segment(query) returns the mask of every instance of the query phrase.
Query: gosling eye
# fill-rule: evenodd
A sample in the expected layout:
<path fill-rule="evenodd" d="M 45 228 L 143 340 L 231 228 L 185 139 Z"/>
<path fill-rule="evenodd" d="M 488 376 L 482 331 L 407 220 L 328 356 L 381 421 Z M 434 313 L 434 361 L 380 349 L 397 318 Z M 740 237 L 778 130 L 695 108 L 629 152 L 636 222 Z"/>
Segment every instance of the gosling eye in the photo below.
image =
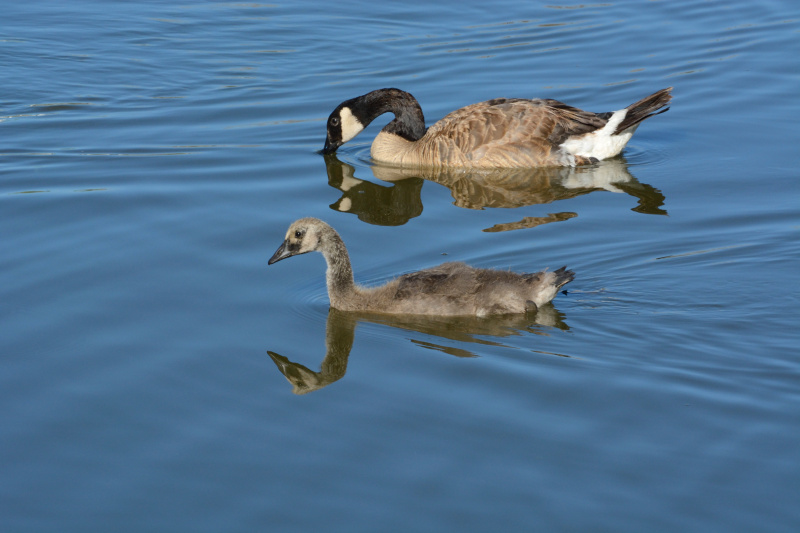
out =
<path fill-rule="evenodd" d="M 333 117 L 330 122 L 331 126 L 336 127 L 339 125 L 339 118 L 337 117 Z"/>
<path fill-rule="evenodd" d="M 303 234 L 303 232 L 299 230 L 298 229 L 295 233 L 295 237 L 299 239 L 302 238 Z"/>

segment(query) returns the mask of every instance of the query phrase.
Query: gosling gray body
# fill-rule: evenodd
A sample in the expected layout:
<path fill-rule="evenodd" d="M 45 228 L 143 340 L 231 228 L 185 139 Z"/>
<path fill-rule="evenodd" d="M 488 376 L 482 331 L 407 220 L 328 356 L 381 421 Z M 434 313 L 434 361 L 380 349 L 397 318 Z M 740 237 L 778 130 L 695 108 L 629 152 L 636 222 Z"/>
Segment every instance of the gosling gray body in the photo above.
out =
<path fill-rule="evenodd" d="M 347 250 L 340 236 L 330 225 L 316 218 L 304 218 L 294 222 L 289 228 L 284 241 L 269 261 L 269 265 L 291 256 L 316 251 L 322 253 L 327 263 L 326 281 L 331 307 L 346 311 L 366 311 L 378 313 L 451 316 L 466 315 L 485 316 L 531 312 L 554 298 L 560 288 L 574 279 L 574 273 L 563 267 L 557 270 L 520 274 L 508 271 L 474 268 L 459 262 L 445 263 L 436 267 L 402 275 L 382 286 L 364 287 L 356 284 Z"/>
<path fill-rule="evenodd" d="M 659 91 L 621 110 L 604 113 L 595 113 L 581 110 L 551 99 L 517 99 L 499 98 L 467 106 L 452 112 L 426 130 L 422 108 L 411 94 L 394 88 L 380 89 L 341 103 L 328 117 L 326 142 L 322 152 L 331 153 L 353 138 L 378 116 L 388 112 L 396 116 L 376 137 L 371 148 L 371 155 L 376 161 L 404 167 L 447 167 L 480 169 L 499 168 L 520 168 L 546 166 L 574 166 L 588 164 L 619 155 L 641 122 L 651 116 L 667 111 L 671 96 L 671 87 Z"/>

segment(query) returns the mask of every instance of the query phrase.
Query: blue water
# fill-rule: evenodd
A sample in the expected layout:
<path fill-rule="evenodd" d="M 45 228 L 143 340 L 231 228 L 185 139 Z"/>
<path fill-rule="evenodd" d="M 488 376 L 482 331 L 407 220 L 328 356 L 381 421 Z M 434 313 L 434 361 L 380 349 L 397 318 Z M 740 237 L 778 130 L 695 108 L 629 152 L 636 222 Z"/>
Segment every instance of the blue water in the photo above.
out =
<path fill-rule="evenodd" d="M 524 2 L 296 3 L 34 2 L 4 4 L 0 40 L 0 525 L 1 531 L 800 531 L 800 176 L 795 148 L 800 140 L 800 10 L 795 2 L 677 2 L 537 5 Z M 672 110 L 642 124 L 623 156 L 588 169 L 493 176 L 401 176 L 371 164 L 368 145 L 385 122 L 381 118 L 328 162 L 320 155 L 327 116 L 339 102 L 376 88 L 396 86 L 416 95 L 430 124 L 457 107 L 495 97 L 549 97 L 595 112 L 617 110 L 661 88 L 675 86 Z M 577 279 L 535 318 L 408 319 L 329 312 L 321 257 L 313 253 L 266 267 L 290 221 L 316 215 L 335 226 L 348 245 L 358 282 L 373 283 L 448 260 L 521 271 L 569 265 Z"/>

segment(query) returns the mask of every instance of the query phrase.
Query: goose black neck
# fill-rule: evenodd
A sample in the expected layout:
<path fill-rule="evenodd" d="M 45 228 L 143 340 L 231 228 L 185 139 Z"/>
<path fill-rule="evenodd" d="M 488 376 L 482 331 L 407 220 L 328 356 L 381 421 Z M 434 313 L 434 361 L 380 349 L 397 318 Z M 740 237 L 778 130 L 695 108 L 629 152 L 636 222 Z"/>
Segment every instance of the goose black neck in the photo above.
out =
<path fill-rule="evenodd" d="M 416 141 L 423 137 L 426 131 L 424 115 L 418 102 L 410 93 L 394 88 L 387 88 L 373 91 L 355 99 L 352 106 L 354 112 L 365 126 L 380 115 L 391 111 L 396 117 L 382 130 L 397 135 L 409 141 Z"/>

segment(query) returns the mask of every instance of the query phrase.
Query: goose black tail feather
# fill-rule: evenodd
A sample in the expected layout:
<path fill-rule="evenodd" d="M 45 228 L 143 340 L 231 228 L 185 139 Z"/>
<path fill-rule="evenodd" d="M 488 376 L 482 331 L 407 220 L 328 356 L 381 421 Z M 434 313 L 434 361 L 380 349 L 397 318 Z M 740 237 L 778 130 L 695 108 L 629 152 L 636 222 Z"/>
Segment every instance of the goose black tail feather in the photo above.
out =
<path fill-rule="evenodd" d="M 674 87 L 668 87 L 642 99 L 627 107 L 628 112 L 626 116 L 616 129 L 614 134 L 618 134 L 632 127 L 637 125 L 649 117 L 665 112 L 669 109 L 668 105 L 672 98 L 671 92 Z"/>

